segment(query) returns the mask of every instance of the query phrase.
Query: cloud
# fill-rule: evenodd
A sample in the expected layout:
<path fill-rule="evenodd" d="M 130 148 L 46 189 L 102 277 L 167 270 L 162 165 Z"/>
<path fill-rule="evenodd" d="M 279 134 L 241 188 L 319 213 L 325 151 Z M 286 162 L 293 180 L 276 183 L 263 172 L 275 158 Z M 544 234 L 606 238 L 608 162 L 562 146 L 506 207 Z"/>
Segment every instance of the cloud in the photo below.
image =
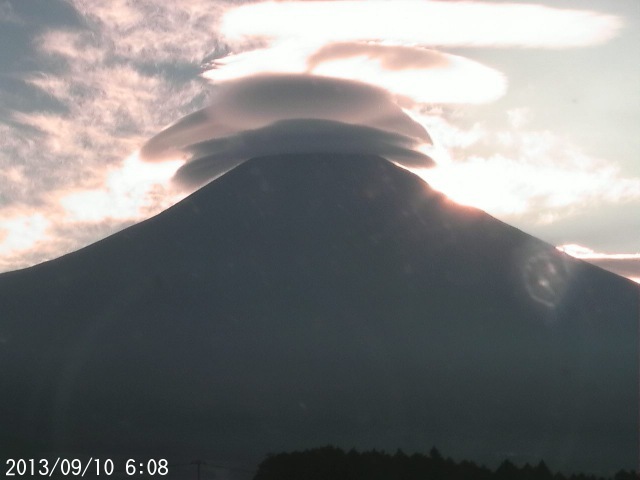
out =
<path fill-rule="evenodd" d="M 556 48 L 577 47 L 602 43 L 615 36 L 623 25 L 619 17 L 586 10 L 565 10 L 536 5 L 512 3 L 417 1 L 406 0 L 393 2 L 373 0 L 329 2 L 260 2 L 233 7 L 226 10 L 221 21 L 221 30 L 233 53 L 213 61 L 203 76 L 215 82 L 225 81 L 259 73 L 308 73 L 373 83 L 397 95 L 410 97 L 413 101 L 425 103 L 486 103 L 501 97 L 506 91 L 506 78 L 501 72 L 467 58 L 436 51 L 433 47 L 503 47 Z"/>
<path fill-rule="evenodd" d="M 416 139 L 396 133 L 360 125 L 354 125 L 329 120 L 307 119 L 296 119 L 290 120 L 281 120 L 259 129 L 242 131 L 238 134 L 192 145 L 188 149 L 194 157 L 178 171 L 176 178 L 180 183 L 191 188 L 201 185 L 223 174 L 230 169 L 251 158 L 270 155 L 312 153 L 341 153 L 363 155 L 378 155 L 406 167 L 430 167 L 434 162 L 427 156 L 415 150 L 420 145 Z"/>
<path fill-rule="evenodd" d="M 10 2 L 6 0 L 1 2 L 0 3 L 0 23 L 4 23 L 20 25 L 24 23 L 24 21 L 14 10 Z"/>
<path fill-rule="evenodd" d="M 313 129 L 308 128 L 312 119 L 329 121 L 352 125 L 349 129 L 343 124 L 341 131 L 328 123 L 317 123 L 319 138 L 332 139 L 332 149 L 336 145 L 335 141 L 339 138 L 342 145 L 365 136 L 373 142 L 376 134 L 379 140 L 375 144 L 392 139 L 392 143 L 402 137 L 411 138 L 414 145 L 431 141 L 425 129 L 404 112 L 394 101 L 391 95 L 382 89 L 358 82 L 307 75 L 259 75 L 223 84 L 218 90 L 211 106 L 186 117 L 149 140 L 141 150 L 142 157 L 149 160 L 171 158 L 178 158 L 191 150 L 190 145 L 228 137 L 225 141 L 209 143 L 217 148 L 229 148 L 229 138 L 245 142 L 253 142 L 259 133 L 249 131 L 243 136 L 240 132 L 264 128 L 283 120 L 303 119 L 306 123 L 303 127 L 295 122 L 284 122 L 261 132 L 282 139 L 286 138 L 288 143 L 279 146 L 283 154 L 289 145 L 296 151 L 301 150 L 295 134 L 304 134 L 307 141 L 312 141 Z M 344 139 L 350 134 L 356 135 L 351 140 Z M 282 130 L 286 127 L 292 130 L 288 134 Z M 271 143 L 263 142 L 262 147 L 268 147 Z"/>
<path fill-rule="evenodd" d="M 24 81 L 49 97 L 46 110 L 35 104 L 0 120 L 0 218 L 16 220 L 3 231 L 24 231 L 27 251 L 11 240 L 13 254 L 4 249 L 2 269 L 16 268 L 70 251 L 158 211 L 179 197 L 165 183 L 182 161 L 191 160 L 177 176 L 202 180 L 195 167 L 210 172 L 224 151 L 238 159 L 260 148 L 276 148 L 275 139 L 289 139 L 289 134 L 308 135 L 310 145 L 323 138 L 331 148 L 350 148 L 350 139 L 362 138 L 389 154 L 407 147 L 414 159 L 423 160 L 424 144 L 431 142 L 425 128 L 438 140 L 428 151 L 445 170 L 453 165 L 482 163 L 498 182 L 484 184 L 484 191 L 501 191 L 500 169 L 513 170 L 514 186 L 535 169 L 531 157 L 521 155 L 523 148 L 502 146 L 500 152 L 488 154 L 472 150 L 487 145 L 477 138 L 487 130 L 456 128 L 446 108 L 436 115 L 433 103 L 463 104 L 489 102 L 505 94 L 507 83 L 503 73 L 465 57 L 435 50 L 446 46 L 556 48 L 595 45 L 613 37 L 623 24 L 618 17 L 588 11 L 564 10 L 527 4 L 468 2 L 265 2 L 240 6 L 225 1 L 189 0 L 173 3 L 155 0 L 97 2 L 93 0 L 68 0 L 82 18 L 81 28 L 47 30 L 33 42 L 38 69 L 24 77 Z M 602 162 L 596 169 L 617 186 L 607 194 L 603 183 L 586 195 L 596 178 L 583 182 L 573 202 L 599 198 L 622 199 L 635 195 L 636 184 Z M 549 195 L 526 189 L 524 209 L 552 205 Z M 142 156 L 160 169 L 138 159 L 124 161 L 150 137 L 173 123 L 145 145 Z M 203 58 L 215 58 L 205 76 L 213 85 L 197 77 Z M 576 166 L 560 156 L 559 166 L 568 171 Z M 0 1 L 0 12 L 11 13 L 10 3 Z M 48 221 L 47 229 L 38 228 L 38 214 Z M 482 170 L 470 168 L 462 179 Z M 421 114 L 429 107 L 431 119 Z M 42 239 L 33 244 L 34 232 Z"/>
<path fill-rule="evenodd" d="M 410 98 L 413 102 L 430 103 L 483 103 L 495 100 L 505 93 L 507 84 L 506 77 L 498 71 L 467 58 L 417 46 L 386 45 L 373 43 L 344 42 L 321 45 L 305 42 L 278 42 L 266 48 L 231 54 L 211 62 L 209 70 L 203 73 L 204 77 L 216 83 L 262 73 L 305 73 L 372 83 L 398 96 Z"/>
<path fill-rule="evenodd" d="M 182 199 L 185 195 L 174 191 L 169 184 L 169 180 L 184 162 L 179 160 L 151 163 L 141 161 L 137 153 L 130 155 L 118 168 L 113 168 L 99 187 L 91 189 L 78 189 L 63 193 L 57 201 L 64 211 L 64 222 L 100 222 L 105 220 L 116 221 L 135 221 L 158 212 Z"/>
<path fill-rule="evenodd" d="M 434 50 L 395 45 L 387 45 L 347 42 L 326 44 L 307 59 L 307 66 L 309 71 L 313 71 L 320 64 L 334 60 L 362 56 L 376 58 L 386 70 L 409 70 L 427 68 L 442 68 L 449 65 L 448 55 Z"/>
<path fill-rule="evenodd" d="M 572 244 L 566 244 L 558 247 L 558 250 L 562 251 L 576 258 L 582 259 L 600 267 L 627 278 L 640 284 L 640 253 L 601 253 L 580 245 Z"/>
<path fill-rule="evenodd" d="M 508 157 L 499 153 L 488 157 L 471 155 L 463 160 L 439 165 L 434 169 L 418 173 L 431 185 L 459 203 L 475 206 L 501 217 L 527 214 L 532 211 L 537 212 L 539 222 L 554 221 L 578 207 L 583 208 L 602 201 L 619 202 L 640 198 L 640 180 L 621 177 L 618 169 L 605 162 L 597 162 L 578 154 L 573 158 L 574 152 L 564 151 L 564 157 L 531 159 L 527 157 Z"/>
<path fill-rule="evenodd" d="M 5 210 L 0 221 L 0 272 L 6 271 L 28 266 L 49 259 L 42 255 L 42 245 L 52 222 L 46 218 L 42 212 L 34 213 L 11 213 Z"/>
<path fill-rule="evenodd" d="M 97 240 L 120 228 L 159 212 L 176 198 L 166 183 L 171 175 L 150 186 L 147 173 L 126 166 L 123 162 L 150 137 L 175 120 L 204 106 L 207 98 L 207 84 L 197 77 L 202 59 L 218 46 L 218 40 L 213 32 L 225 3 L 202 0 L 185 0 L 175 4 L 154 0 L 99 2 L 88 0 L 68 0 L 82 19 L 82 26 L 74 28 L 36 28 L 39 36 L 30 40 L 32 62 L 38 62 L 34 71 L 20 75 L 27 86 L 38 89 L 33 96 L 13 103 L 25 108 L 0 116 L 0 218 L 12 220 L 0 228 L 4 232 L 0 271 L 24 267 L 63 254 Z M 10 3 L 0 1 L 0 9 L 4 21 L 20 20 L 11 15 Z M 114 188 L 116 172 L 127 172 L 123 187 Z M 45 217 L 49 225 L 46 229 L 36 228 L 39 216 Z"/>
<path fill-rule="evenodd" d="M 223 0 L 212 2 L 208 0 L 182 0 L 178 2 L 167 2 L 159 0 L 112 0 L 108 2 L 101 2 L 93 0 L 70 0 L 78 12 L 88 21 L 93 32 L 98 32 L 104 41 L 109 42 L 108 48 L 115 58 L 124 58 L 143 63 L 161 62 L 194 64 L 198 65 L 206 55 L 216 48 L 217 44 L 215 32 L 224 8 L 230 3 Z"/>
<path fill-rule="evenodd" d="M 466 128 L 456 126 L 446 118 L 449 114 L 438 111 L 433 114 L 421 114 L 413 116 L 427 127 L 435 140 L 434 149 L 425 151 L 437 161 L 437 167 L 427 170 L 414 170 L 428 183 L 459 203 L 475 206 L 512 223 L 526 220 L 529 224 L 554 222 L 575 212 L 603 203 L 620 203 L 640 200 L 640 179 L 625 176 L 619 166 L 609 160 L 594 158 L 557 133 L 547 130 L 531 130 L 524 128 L 527 110 L 515 109 L 504 114 L 512 123 L 510 128 L 495 129 L 480 121 Z"/>
<path fill-rule="evenodd" d="M 29 204 L 34 209 L 48 209 L 47 204 L 60 198 L 55 192 L 98 188 L 112 168 L 116 168 L 147 139 L 177 118 L 202 107 L 206 99 L 206 84 L 194 75 L 180 82 L 175 81 L 173 73 L 150 69 L 149 65 L 155 65 L 175 54 L 161 49 L 164 41 L 175 41 L 181 50 L 172 61 L 174 65 L 187 58 L 198 57 L 192 68 L 197 71 L 203 51 L 209 49 L 210 42 L 199 43 L 197 50 L 188 50 L 190 21 L 198 25 L 213 20 L 220 12 L 219 7 L 205 9 L 204 2 L 185 1 L 178 7 L 172 7 L 170 18 L 157 18 L 149 13 L 154 2 L 144 1 L 138 2 L 113 2 L 106 6 L 93 2 L 71 2 L 83 15 L 88 29 L 65 30 L 57 29 L 47 30 L 33 41 L 42 65 L 42 71 L 25 74 L 22 81 L 43 92 L 55 102 L 56 109 L 27 108 L 23 111 L 12 111 L 0 125 L 0 172 L 14 171 L 11 177 L 5 176 L 0 201 L 0 208 Z M 144 35 L 144 42 L 137 44 L 143 51 L 121 47 Z M 199 32 L 198 37 L 211 37 L 211 32 Z M 54 60 L 55 71 L 46 71 Z M 25 179 L 15 173 L 19 171 L 29 176 Z M 185 21 L 178 26 L 175 16 Z M 151 23 L 164 29 L 149 28 Z M 104 12 L 106 18 L 98 20 Z"/>
<path fill-rule="evenodd" d="M 153 163 L 143 162 L 135 152 L 117 166 L 111 166 L 105 173 L 105 178 L 92 187 L 44 192 L 42 201 L 36 205 L 16 204 L 0 207 L 0 272 L 25 267 L 51 259 L 82 247 L 96 240 L 158 213 L 183 199 L 187 195 L 172 187 L 170 180 L 183 161 L 172 161 Z M 9 175 L 21 175 L 21 172 L 15 173 Z"/>
<path fill-rule="evenodd" d="M 561 48 L 599 44 L 611 39 L 623 25 L 618 17 L 592 11 L 560 9 L 532 4 L 459 1 L 454 2 L 402 0 L 393 1 L 373 0 L 368 2 L 354 1 L 324 2 L 317 1 L 301 2 L 262 2 L 240 6 L 225 13 L 221 26 L 223 34 L 231 40 L 241 41 L 244 37 L 256 37 L 272 39 L 311 39 L 326 42 L 377 40 L 391 42 L 437 46 L 510 47 Z"/>
<path fill-rule="evenodd" d="M 0 272 L 9 271 L 27 267 L 53 259 L 69 252 L 74 251 L 131 225 L 137 222 L 132 220 L 123 221 L 106 219 L 99 222 L 72 222 L 67 220 L 65 215 L 56 207 L 47 206 L 46 209 L 41 209 L 35 214 L 30 210 L 10 212 L 3 211 L 1 216 L 6 219 L 0 222 Z"/>
<path fill-rule="evenodd" d="M 154 0 L 142 0 L 135 2 L 116 0 L 107 4 L 90 0 L 69 0 L 71 4 L 83 18 L 85 29 L 47 29 L 33 42 L 42 64 L 42 71 L 25 75 L 24 82 L 48 94 L 61 108 L 42 112 L 36 109 L 13 113 L 10 135 L 15 138 L 33 138 L 36 129 L 38 149 L 36 161 L 24 147 L 10 153 L 9 158 L 20 158 L 30 170 L 34 163 L 49 167 L 47 185 L 41 185 L 42 190 L 60 189 L 95 184 L 103 178 L 105 169 L 118 164 L 151 136 L 180 117 L 202 107 L 206 99 L 206 85 L 196 75 L 203 57 L 217 46 L 216 37 L 212 32 L 221 14 L 225 2 L 210 2 L 202 0 L 186 0 L 174 5 Z M 31 175 L 36 196 L 41 177 L 38 173 Z M 177 79 L 178 74 L 190 68 L 190 74 L 183 80 Z M 55 60 L 55 72 L 46 73 L 50 60 Z"/>
<path fill-rule="evenodd" d="M 563 48 L 600 44 L 615 36 L 622 26 L 621 18 L 585 10 L 565 10 L 536 5 L 510 3 L 413 1 L 391 2 L 374 1 L 364 2 L 343 1 L 339 2 L 264 2 L 229 8 L 221 20 L 221 31 L 235 52 L 213 61 L 204 76 L 217 85 L 254 75 L 258 86 L 265 72 L 305 73 L 318 76 L 347 79 L 373 84 L 392 94 L 406 114 L 423 126 L 430 124 L 421 113 L 428 104 L 467 104 L 493 101 L 505 93 L 507 80 L 500 72 L 467 58 L 434 50 L 433 46 Z M 507 146 L 508 130 L 497 142 L 502 148 L 487 156 L 470 150 L 478 145 L 477 139 L 464 147 L 441 140 L 431 150 L 439 165 L 430 171 L 415 170 L 433 185 L 460 202 L 473 205 L 499 215 L 523 215 L 534 209 L 568 211 L 580 202 L 605 198 L 614 201 L 636 197 L 638 186 L 634 180 L 618 182 L 615 188 L 610 187 L 621 175 L 604 161 L 594 161 L 572 146 L 563 144 L 552 134 L 527 132 Z M 527 111 L 515 109 L 509 113 L 513 129 L 518 130 L 526 123 Z M 268 95 L 266 89 L 253 97 L 244 95 L 262 111 L 260 99 Z M 445 121 L 439 123 L 440 133 L 452 139 L 450 124 Z M 183 171 L 196 170 L 197 161 L 184 166 Z M 451 155 L 456 150 L 465 155 L 454 159 Z M 336 121 L 361 122 L 342 118 L 331 118 Z M 458 130 L 456 142 L 466 135 Z M 220 136 L 233 133 L 234 127 Z M 494 144 L 499 135 L 492 135 Z"/>
<path fill-rule="evenodd" d="M 17 250 L 28 250 L 36 244 L 43 235 L 50 223 L 42 214 L 23 215 L 17 214 L 3 218 L 0 224 L 0 254 L 5 254 Z"/>

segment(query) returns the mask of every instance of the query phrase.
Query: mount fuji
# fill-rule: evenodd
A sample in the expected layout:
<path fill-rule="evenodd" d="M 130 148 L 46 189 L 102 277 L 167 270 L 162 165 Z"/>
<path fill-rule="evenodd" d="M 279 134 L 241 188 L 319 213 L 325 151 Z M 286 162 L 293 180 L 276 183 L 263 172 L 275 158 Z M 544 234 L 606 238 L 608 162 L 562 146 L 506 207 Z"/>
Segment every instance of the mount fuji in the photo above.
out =
<path fill-rule="evenodd" d="M 639 289 L 632 282 L 571 257 L 481 211 L 453 203 L 411 173 L 377 156 L 315 154 L 263 157 L 247 161 L 160 214 L 76 252 L 31 268 L 0 275 L 0 450 L 8 457 L 34 458 L 49 455 L 138 458 L 208 458 L 253 468 L 267 453 L 332 444 L 344 448 L 428 451 L 433 445 L 448 455 L 494 465 L 507 458 L 529 464 L 543 459 L 552 469 L 604 473 L 636 468 L 638 452 L 638 351 Z"/>

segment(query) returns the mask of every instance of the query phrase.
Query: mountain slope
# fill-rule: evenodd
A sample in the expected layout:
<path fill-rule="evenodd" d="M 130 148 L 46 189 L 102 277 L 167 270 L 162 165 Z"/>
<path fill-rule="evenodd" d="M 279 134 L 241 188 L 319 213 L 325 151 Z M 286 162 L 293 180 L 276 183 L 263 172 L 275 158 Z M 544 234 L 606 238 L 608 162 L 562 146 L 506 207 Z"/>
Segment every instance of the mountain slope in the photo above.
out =
<path fill-rule="evenodd" d="M 0 275 L 0 379 L 8 393 L 0 401 L 5 427 L 0 432 L 0 450 L 17 455 L 55 451 L 98 456 L 129 455 L 219 458 L 251 465 L 268 452 L 326 445 L 427 451 L 433 444 L 450 454 L 490 463 L 510 457 L 529 462 L 543 458 L 552 468 L 606 472 L 635 466 L 638 449 L 638 289 L 629 281 L 574 259 L 480 211 L 455 205 L 411 174 L 377 157 L 317 156 L 264 157 L 247 162 L 161 214 L 77 252 L 33 268 Z"/>

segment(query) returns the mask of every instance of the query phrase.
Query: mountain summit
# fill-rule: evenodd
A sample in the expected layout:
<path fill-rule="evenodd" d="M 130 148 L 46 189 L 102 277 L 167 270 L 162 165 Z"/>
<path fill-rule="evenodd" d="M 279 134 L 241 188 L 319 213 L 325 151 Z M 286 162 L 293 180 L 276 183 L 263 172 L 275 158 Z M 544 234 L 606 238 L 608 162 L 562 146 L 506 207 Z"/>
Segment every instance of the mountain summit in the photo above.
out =
<path fill-rule="evenodd" d="M 0 275 L 0 379 L 5 393 L 0 400 L 0 451 L 16 457 L 50 454 L 160 458 L 213 458 L 254 467 L 266 453 L 332 444 L 345 448 L 427 451 L 434 445 L 451 455 L 493 465 L 508 457 L 516 462 L 545 462 L 553 469 L 608 473 L 636 466 L 638 447 L 638 289 L 631 282 L 565 255 L 549 245 L 476 210 L 453 203 L 412 174 L 378 157 L 326 155 L 295 155 L 253 158 L 159 215 L 76 252 L 32 268 Z"/>

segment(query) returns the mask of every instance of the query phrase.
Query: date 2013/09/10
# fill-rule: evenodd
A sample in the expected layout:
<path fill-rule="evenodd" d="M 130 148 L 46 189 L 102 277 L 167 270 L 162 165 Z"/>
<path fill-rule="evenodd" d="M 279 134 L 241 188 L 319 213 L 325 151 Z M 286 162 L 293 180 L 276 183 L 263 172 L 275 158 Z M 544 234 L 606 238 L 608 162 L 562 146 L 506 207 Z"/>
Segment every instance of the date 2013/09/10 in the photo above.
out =
<path fill-rule="evenodd" d="M 135 459 L 128 459 L 121 468 L 116 468 L 116 463 L 111 459 L 100 459 L 91 457 L 87 462 L 79 459 L 69 459 L 57 457 L 53 462 L 47 459 L 16 459 L 10 458 L 6 460 L 5 477 L 35 476 L 50 477 L 59 475 L 84 477 L 86 475 L 102 475 L 109 476 L 115 473 L 124 473 L 129 476 L 143 475 L 148 476 L 165 476 L 170 472 L 167 459 L 151 459 L 144 461 L 139 461 Z"/>

